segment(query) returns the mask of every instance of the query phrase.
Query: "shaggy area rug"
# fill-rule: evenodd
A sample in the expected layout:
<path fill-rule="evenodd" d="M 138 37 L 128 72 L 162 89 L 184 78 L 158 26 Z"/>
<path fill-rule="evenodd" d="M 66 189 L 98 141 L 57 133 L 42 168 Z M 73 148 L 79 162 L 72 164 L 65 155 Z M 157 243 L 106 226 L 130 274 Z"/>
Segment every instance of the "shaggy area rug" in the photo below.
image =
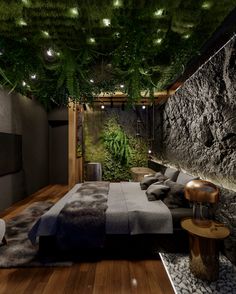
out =
<path fill-rule="evenodd" d="M 53 203 L 48 201 L 43 201 L 39 202 L 35 202 L 28 207 L 21 213 L 15 217 L 9 220 L 6 224 L 6 233 L 7 245 L 1 246 L 0 249 L 0 268 L 23 267 L 51 266 L 69 266 L 73 263 L 69 262 L 63 262 L 52 260 L 43 261 L 39 259 L 37 246 L 33 246 L 28 238 L 28 233 L 34 224 L 40 216 L 48 210 L 49 210 Z"/>
<path fill-rule="evenodd" d="M 220 254 L 220 262 L 219 279 L 213 282 L 203 281 L 199 279 L 194 277 L 189 268 L 189 256 L 185 254 L 178 254 L 160 253 L 160 255 L 171 282 L 176 294 L 191 294 L 189 293 L 203 294 L 207 293 L 211 294 L 236 294 L 236 267 L 224 256 Z"/>

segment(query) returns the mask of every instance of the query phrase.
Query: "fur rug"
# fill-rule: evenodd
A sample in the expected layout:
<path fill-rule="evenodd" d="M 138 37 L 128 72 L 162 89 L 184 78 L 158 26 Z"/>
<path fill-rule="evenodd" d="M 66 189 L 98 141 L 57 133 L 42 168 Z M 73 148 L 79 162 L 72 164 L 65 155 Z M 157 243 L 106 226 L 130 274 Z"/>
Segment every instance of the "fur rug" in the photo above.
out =
<path fill-rule="evenodd" d="M 36 202 L 31 205 L 24 210 L 17 216 L 8 221 L 6 225 L 6 233 L 7 245 L 1 246 L 0 249 L 0 268 L 22 267 L 53 266 L 58 266 L 62 265 L 64 266 L 71 265 L 71 263 L 48 261 L 46 262 L 39 259 L 37 246 L 33 246 L 28 238 L 28 233 L 31 228 L 40 216 L 48 210 L 54 203 L 47 201 L 42 201 L 40 202 Z"/>

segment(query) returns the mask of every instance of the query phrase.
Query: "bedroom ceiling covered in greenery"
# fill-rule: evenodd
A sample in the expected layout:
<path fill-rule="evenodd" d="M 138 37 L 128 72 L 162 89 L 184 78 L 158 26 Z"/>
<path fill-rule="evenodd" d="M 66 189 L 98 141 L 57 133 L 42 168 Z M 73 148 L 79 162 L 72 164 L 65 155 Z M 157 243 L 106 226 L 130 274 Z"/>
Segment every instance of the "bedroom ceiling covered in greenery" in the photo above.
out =
<path fill-rule="evenodd" d="M 35 95 L 46 107 L 51 103 L 66 104 L 69 96 L 73 100 L 85 101 L 92 101 L 94 96 L 102 92 L 108 92 L 121 91 L 126 93 L 130 102 L 136 102 L 140 97 L 140 91 L 146 91 L 151 98 L 154 92 L 166 89 L 184 70 L 190 59 L 200 54 L 200 49 L 226 17 L 236 6 L 236 0 L 88 0 L 27 0 L 9 1 L 1 0 L 0 5 L 0 83 L 12 91 L 16 91 L 26 95 Z"/>

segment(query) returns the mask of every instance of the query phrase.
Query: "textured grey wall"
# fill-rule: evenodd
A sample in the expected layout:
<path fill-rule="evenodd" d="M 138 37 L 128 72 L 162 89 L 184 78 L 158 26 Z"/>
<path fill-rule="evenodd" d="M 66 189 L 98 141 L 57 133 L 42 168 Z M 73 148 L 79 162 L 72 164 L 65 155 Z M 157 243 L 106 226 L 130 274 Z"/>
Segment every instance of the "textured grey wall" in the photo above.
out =
<path fill-rule="evenodd" d="M 48 130 L 47 113 L 38 103 L 27 98 L 16 94 L 8 95 L 6 91 L 0 90 L 0 132 L 22 134 L 23 169 L 21 172 L 0 177 L 0 210 L 10 206 L 13 203 L 21 199 L 26 195 L 29 195 L 48 184 Z"/>
<path fill-rule="evenodd" d="M 193 175 L 199 175 L 202 179 L 207 179 L 219 185 L 234 191 L 227 191 L 222 188 L 222 193 L 221 200 L 217 214 L 218 219 L 227 223 L 231 230 L 231 236 L 225 243 L 228 255 L 236 264 L 236 191 L 236 158 L 236 46 L 236 39 L 234 38 L 210 60 L 191 77 L 177 93 L 170 98 L 164 107 L 156 111 L 156 115 L 162 120 L 155 124 L 155 141 L 157 157 L 163 162 L 184 170 Z"/>

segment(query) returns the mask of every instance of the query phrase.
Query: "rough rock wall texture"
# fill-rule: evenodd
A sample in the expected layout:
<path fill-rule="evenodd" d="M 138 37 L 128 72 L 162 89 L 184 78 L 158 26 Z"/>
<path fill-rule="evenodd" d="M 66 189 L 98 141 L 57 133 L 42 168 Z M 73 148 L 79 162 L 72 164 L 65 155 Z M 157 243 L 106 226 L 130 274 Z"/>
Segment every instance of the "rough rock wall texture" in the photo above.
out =
<path fill-rule="evenodd" d="M 217 214 L 218 219 L 227 223 L 231 230 L 231 237 L 227 241 L 228 256 L 236 263 L 236 191 L 236 158 L 236 38 L 234 38 L 211 59 L 206 63 L 178 90 L 176 94 L 170 97 L 163 109 L 157 111 L 162 120 L 162 124 L 156 124 L 156 132 L 155 144 L 161 144 L 156 149 L 158 158 L 164 163 L 172 165 L 189 173 L 211 181 L 220 186 L 235 191 L 228 191 L 223 189 L 221 200 Z"/>

